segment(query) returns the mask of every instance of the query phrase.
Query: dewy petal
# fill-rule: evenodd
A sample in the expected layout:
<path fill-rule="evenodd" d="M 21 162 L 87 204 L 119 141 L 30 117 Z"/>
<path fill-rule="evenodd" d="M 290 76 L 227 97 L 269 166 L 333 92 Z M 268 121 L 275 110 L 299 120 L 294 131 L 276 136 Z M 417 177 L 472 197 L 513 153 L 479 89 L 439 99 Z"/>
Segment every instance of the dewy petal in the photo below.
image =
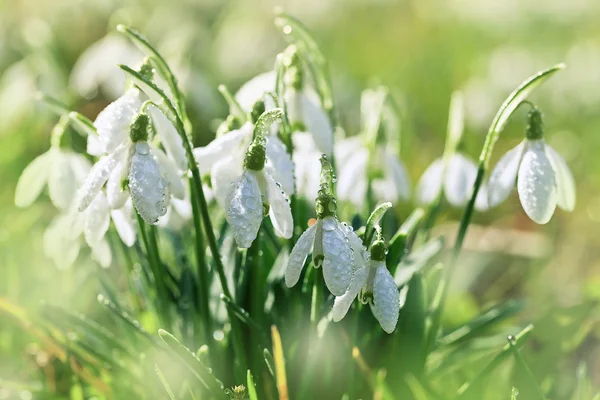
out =
<path fill-rule="evenodd" d="M 369 154 L 365 148 L 361 148 L 351 157 L 343 168 L 339 170 L 337 191 L 339 199 L 352 201 L 359 209 L 364 207 L 367 190 L 367 178 L 366 173 Z"/>
<path fill-rule="evenodd" d="M 397 287 L 391 274 L 388 270 L 384 261 L 372 261 L 372 268 L 377 268 L 373 284 L 373 303 L 371 307 L 373 314 L 380 323 L 384 331 L 390 334 L 395 330 L 398 319 L 400 307 L 400 295 Z"/>
<path fill-rule="evenodd" d="M 444 161 L 440 158 L 434 161 L 425 171 L 421 177 L 416 188 L 417 196 L 417 200 L 419 204 L 426 205 L 433 203 L 440 193 L 442 189 L 443 181 Z"/>
<path fill-rule="evenodd" d="M 225 157 L 216 163 L 211 170 L 211 182 L 215 197 L 218 203 L 225 209 L 227 208 L 226 203 L 226 199 L 231 190 L 232 183 L 243 173 L 243 159 L 237 155 L 234 157 Z"/>
<path fill-rule="evenodd" d="M 151 152 L 158 163 L 162 174 L 169 184 L 169 189 L 172 195 L 176 198 L 181 199 L 185 198 L 185 186 L 181 176 L 173 160 L 168 157 L 162 150 L 152 147 Z"/>
<path fill-rule="evenodd" d="M 552 148 L 546 144 L 545 147 L 545 152 L 549 159 L 555 173 L 556 179 L 558 199 L 557 200 L 557 205 L 562 209 L 566 211 L 573 211 L 576 201 L 576 188 L 573 176 L 568 166 L 562 157 Z"/>
<path fill-rule="evenodd" d="M 355 272 L 352 281 L 347 291 L 341 296 L 336 297 L 334 303 L 332 310 L 332 318 L 334 322 L 339 322 L 347 313 L 352 303 L 365 284 L 368 276 L 368 267 L 364 266 L 356 271 Z"/>
<path fill-rule="evenodd" d="M 15 193 L 15 204 L 19 207 L 26 207 L 32 204 L 39 196 L 47 182 L 50 168 L 53 161 L 54 152 L 48 151 L 35 158 L 23 171 L 18 181 Z"/>
<path fill-rule="evenodd" d="M 241 107 L 246 112 L 250 112 L 257 101 L 261 99 L 266 92 L 274 92 L 276 83 L 276 71 L 270 71 L 261 74 L 253 78 L 240 87 L 240 88 L 236 93 L 234 97 Z"/>
<path fill-rule="evenodd" d="M 166 116 L 157 108 L 151 105 L 148 109 L 153 121 L 157 133 L 160 138 L 161 142 L 170 158 L 174 161 L 178 169 L 182 171 L 187 171 L 188 168 L 186 152 L 181 138 L 176 129 Z"/>
<path fill-rule="evenodd" d="M 456 207 L 460 207 L 467 203 L 471 196 L 477 173 L 477 168 L 474 162 L 468 159 L 459 153 L 455 153 L 449 161 L 444 180 L 444 187 L 445 195 L 449 203 Z"/>
<path fill-rule="evenodd" d="M 122 96 L 109 105 L 102 111 L 98 115 L 94 123 L 99 136 L 99 140 L 102 145 L 104 152 L 108 153 L 112 152 L 121 144 L 129 138 L 130 125 L 134 116 L 138 111 L 142 104 L 140 91 L 135 88 L 131 88 Z"/>
<path fill-rule="evenodd" d="M 103 268 L 108 268 L 110 265 L 112 260 L 112 256 L 108 242 L 104 239 L 90 245 L 91 250 L 93 259 L 97 261 Z"/>
<path fill-rule="evenodd" d="M 365 266 L 367 266 L 370 258 L 370 255 L 363 243 L 351 226 L 346 224 L 341 225 L 345 232 L 352 251 L 353 258 L 354 262 L 354 270 L 357 270 Z"/>
<path fill-rule="evenodd" d="M 150 224 L 157 224 L 158 218 L 166 214 L 170 198 L 168 187 L 168 182 L 163 178 L 158 164 L 150 152 L 149 144 L 145 142 L 139 142 L 134 144 L 135 150 L 131 157 L 131 164 L 129 174 L 129 188 L 133 204 L 136 210 L 145 221 Z"/>
<path fill-rule="evenodd" d="M 557 203 L 557 192 L 555 174 L 550 161 L 544 151 L 544 146 L 543 139 L 537 140 L 528 140 L 526 149 L 518 171 L 517 187 L 522 206 L 528 216 L 535 222 L 539 224 L 544 224 L 548 222 L 554 213 Z"/>
<path fill-rule="evenodd" d="M 110 219 L 108 204 L 105 196 L 101 191 L 96 197 L 89 207 L 85 210 L 84 217 L 85 222 L 84 225 L 84 234 L 86 242 L 91 246 L 99 241 L 103 239 L 109 227 Z"/>
<path fill-rule="evenodd" d="M 110 174 L 115 168 L 121 160 L 124 154 L 129 150 L 127 145 L 122 145 L 114 152 L 101 158 L 91 169 L 83 185 L 79 190 L 77 197 L 78 199 L 77 203 L 79 211 L 85 210 L 96 196 L 108 178 Z"/>
<path fill-rule="evenodd" d="M 269 215 L 276 233 L 280 236 L 287 239 L 291 238 L 293 231 L 293 219 L 288 197 L 282 189 L 268 173 L 264 171 L 268 187 L 268 199 L 270 206 Z"/>
<path fill-rule="evenodd" d="M 326 217 L 323 221 L 323 237 L 322 246 L 324 258 L 323 261 L 323 274 L 326 285 L 332 294 L 336 296 L 340 296 L 344 294 L 349 286 L 352 279 L 354 262 L 351 249 L 344 226 L 333 217 Z"/>
<path fill-rule="evenodd" d="M 312 134 L 317 148 L 323 153 L 330 155 L 333 151 L 333 136 L 334 132 L 327 115 L 321 105 L 318 96 L 313 90 L 305 88 L 300 97 L 304 124 L 306 127 L 308 132 Z"/>
<path fill-rule="evenodd" d="M 497 206 L 506 199 L 515 186 L 517 175 L 525 147 L 525 140 L 518 145 L 503 156 L 496 165 L 493 170 L 488 181 L 488 204 L 490 208 Z"/>
<path fill-rule="evenodd" d="M 292 287 L 297 283 L 306 260 L 313 246 L 317 227 L 317 222 L 311 226 L 301 235 L 291 251 L 285 273 L 285 282 L 287 287 Z"/>
<path fill-rule="evenodd" d="M 134 224 L 131 213 L 132 213 L 131 207 L 126 205 L 122 208 L 109 211 L 116 230 L 119 236 L 123 242 L 127 247 L 131 247 L 135 244 L 136 238 L 136 233 Z"/>
<path fill-rule="evenodd" d="M 215 163 L 224 158 L 238 153 L 243 154 L 252 137 L 253 131 L 253 125 L 248 122 L 239 129 L 231 131 L 214 139 L 211 143 L 204 147 L 195 148 L 193 151 L 195 159 L 202 174 L 207 174 L 211 169 Z"/>
<path fill-rule="evenodd" d="M 123 152 L 121 158 L 110 174 L 110 175 L 106 184 L 106 194 L 109 206 L 112 209 L 119 209 L 123 206 L 129 197 L 129 193 L 128 190 L 123 190 L 123 182 L 128 179 L 128 167 L 130 164 L 130 159 L 131 155 L 130 152 Z"/>
<path fill-rule="evenodd" d="M 232 228 L 235 240 L 239 247 L 244 248 L 249 248 L 254 240 L 255 240 L 263 218 L 263 205 L 262 198 L 257 177 L 254 171 L 245 170 L 232 185 L 226 200 L 227 207 L 226 212 L 227 219 Z"/>
<path fill-rule="evenodd" d="M 266 160 L 265 171 L 269 173 L 276 181 L 280 183 L 284 191 L 289 195 L 294 194 L 294 165 L 285 145 L 276 135 L 269 135 L 266 144 Z"/>

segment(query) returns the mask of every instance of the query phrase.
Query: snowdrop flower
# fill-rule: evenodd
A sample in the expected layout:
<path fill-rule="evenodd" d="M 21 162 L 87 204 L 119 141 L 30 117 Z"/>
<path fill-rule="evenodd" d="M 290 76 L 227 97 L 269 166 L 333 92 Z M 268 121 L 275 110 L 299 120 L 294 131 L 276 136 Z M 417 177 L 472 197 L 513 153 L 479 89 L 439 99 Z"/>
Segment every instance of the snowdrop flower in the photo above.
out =
<path fill-rule="evenodd" d="M 239 247 L 248 248 L 256 238 L 264 216 L 268 214 L 278 235 L 285 238 L 290 238 L 293 230 L 293 221 L 288 197 L 281 187 L 265 169 L 266 159 L 266 136 L 272 124 L 281 118 L 282 112 L 279 108 L 265 113 L 259 118 L 254 129 L 254 138 L 245 156 L 242 172 L 237 176 L 231 176 L 231 172 L 224 168 L 217 169 L 213 178 L 227 189 L 224 204 L 227 220 L 232 228 L 235 240 Z M 215 187 L 215 191 L 221 190 Z"/>
<path fill-rule="evenodd" d="M 343 200 L 347 200 L 360 208 L 364 207 L 370 181 L 376 199 L 380 201 L 389 201 L 408 200 L 410 196 L 410 181 L 406 169 L 397 156 L 384 146 L 378 146 L 371 152 L 360 137 L 353 137 L 336 142 L 336 160 L 338 165 L 339 177 L 337 189 L 339 198 Z M 378 177 L 374 178 L 369 176 L 369 172 L 374 172 Z"/>
<path fill-rule="evenodd" d="M 43 189 L 47 186 L 50 199 L 55 206 L 61 210 L 66 210 L 70 208 L 79 184 L 90 169 L 89 162 L 81 155 L 60 147 L 60 139 L 67 125 L 67 119 L 62 119 L 55 127 L 52 133 L 52 146 L 47 152 L 35 158 L 23 171 L 18 181 L 15 193 L 15 204 L 19 207 L 28 207 L 38 198 Z"/>
<path fill-rule="evenodd" d="M 343 295 L 336 297 L 332 311 L 332 319 L 336 322 L 340 321 L 346 314 L 355 298 L 359 296 L 360 301 L 364 304 L 369 304 L 372 312 L 385 332 L 391 333 L 396 329 L 400 307 L 400 294 L 393 277 L 387 268 L 385 260 L 387 250 L 384 241 L 376 240 L 371 247 L 370 258 L 361 259 L 347 290 Z"/>
<path fill-rule="evenodd" d="M 304 84 L 301 78 L 301 71 L 298 67 L 294 69 L 296 76 L 289 77 L 284 96 L 287 105 L 288 118 L 294 132 L 306 132 L 310 133 L 320 153 L 333 154 L 333 139 L 334 131 L 327 114 L 323 109 L 318 95 L 313 89 Z M 236 100 L 244 111 L 250 112 L 255 102 L 263 98 L 264 94 L 275 92 L 276 80 L 276 71 L 269 71 L 255 77 L 242 86 L 235 95 Z M 295 74 L 286 74 L 290 76 Z"/>
<path fill-rule="evenodd" d="M 113 114 L 103 116 L 102 122 L 97 124 L 100 142 L 104 144 L 108 154 L 102 157 L 92 168 L 79 193 L 78 207 L 79 211 L 85 211 L 107 181 L 107 195 L 110 208 L 119 209 L 130 195 L 135 209 L 148 224 L 156 224 L 159 217 L 165 215 L 170 199 L 170 193 L 183 200 L 185 194 L 185 189 L 178 170 L 173 161 L 161 150 L 149 144 L 148 139 L 154 129 L 149 116 L 143 113 L 136 115 L 130 125 L 129 134 L 125 137 L 123 133 L 122 108 L 113 108 Z M 129 193 L 123 190 L 126 185 Z"/>
<path fill-rule="evenodd" d="M 443 157 L 436 159 L 425 171 L 421 177 L 417 186 L 417 199 L 420 204 L 428 205 L 434 203 L 439 197 L 443 193 L 450 204 L 455 207 L 462 207 L 470 200 L 477 174 L 477 167 L 475 163 L 464 155 L 456 151 L 450 158 L 445 169 Z M 484 184 L 480 189 L 477 196 L 475 206 L 477 210 L 484 211 L 488 209 L 487 202 L 487 190 Z"/>
<path fill-rule="evenodd" d="M 297 132 L 292 136 L 292 140 L 294 148 L 293 157 L 295 182 L 296 186 L 296 193 L 303 196 L 310 201 L 314 202 L 318 194 L 319 186 L 320 172 L 319 161 L 321 154 L 316 147 L 310 134 L 305 132 Z"/>
<path fill-rule="evenodd" d="M 528 216 L 536 223 L 543 224 L 549 222 L 557 206 L 566 211 L 573 211 L 576 200 L 575 184 L 573 177 L 564 159 L 544 141 L 542 114 L 538 109 L 534 108 L 528 115 L 528 124 L 525 139 L 501 158 L 491 174 L 488 184 L 488 199 L 490 207 L 494 207 L 506 199 L 516 184 L 522 207 Z"/>
<path fill-rule="evenodd" d="M 315 268 L 323 267 L 323 275 L 326 286 L 332 294 L 339 296 L 345 293 L 349 286 L 352 279 L 354 267 L 354 258 L 352 242 L 357 243 L 353 238 L 357 235 L 345 224 L 339 222 L 336 215 L 337 205 L 331 189 L 333 178 L 332 167 L 324 154 L 321 159 L 322 166 L 321 185 L 316 202 L 317 221 L 302 234 L 291 251 L 285 273 L 285 282 L 288 287 L 293 287 L 298 281 L 307 257 L 312 249 L 312 259 Z"/>
<path fill-rule="evenodd" d="M 224 203 L 231 179 L 240 175 L 243 168 L 245 154 L 252 140 L 255 127 L 251 121 L 245 123 L 238 129 L 234 129 L 219 136 L 206 146 L 194 149 L 194 155 L 201 173 L 210 173 L 212 187 L 215 191 L 216 197 L 220 204 Z M 276 181 L 280 184 L 285 192 L 290 195 L 294 194 L 294 165 L 285 145 L 277 135 L 269 134 L 266 137 L 266 163 L 264 169 Z M 256 104 L 261 104 L 264 112 L 264 103 L 260 101 Z"/>

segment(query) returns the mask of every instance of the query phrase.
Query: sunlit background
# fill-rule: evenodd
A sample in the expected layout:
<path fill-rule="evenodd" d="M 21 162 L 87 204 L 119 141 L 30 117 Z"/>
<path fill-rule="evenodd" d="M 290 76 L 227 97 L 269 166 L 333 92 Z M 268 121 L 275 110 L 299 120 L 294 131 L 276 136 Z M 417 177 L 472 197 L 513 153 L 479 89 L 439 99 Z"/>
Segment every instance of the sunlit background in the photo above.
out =
<path fill-rule="evenodd" d="M 520 82 L 540 69 L 565 61 L 567 69 L 557 74 L 531 98 L 544 111 L 547 141 L 565 157 L 577 180 L 577 206 L 572 215 L 559 210 L 547 226 L 536 226 L 525 216 L 515 193 L 503 205 L 477 217 L 467 241 L 468 256 L 460 266 L 445 318 L 447 324 L 457 324 L 502 299 L 525 299 L 525 307 L 515 321 L 537 325 L 534 338 L 525 353 L 542 385 L 552 385 L 557 399 L 567 399 L 577 381 L 577 372 L 586 366 L 596 389 L 600 386 L 599 308 L 600 290 L 600 15 L 600 2 L 593 0 L 340 0 L 257 1 L 177 0 L 163 1 L 59 0 L 0 0 L 0 297 L 34 311 L 43 299 L 84 311 L 95 301 L 101 273 L 83 254 L 71 269 L 60 270 L 42 254 L 42 234 L 55 212 L 48 202 L 38 202 L 25 210 L 14 207 L 15 186 L 20 173 L 29 162 L 48 148 L 50 129 L 58 118 L 44 105 L 34 100 L 37 90 L 53 95 L 93 119 L 101 109 L 120 94 L 125 81 L 116 63 L 136 64 L 143 56 L 113 29 L 121 22 L 135 27 L 153 41 L 176 71 L 187 96 L 196 145 L 207 143 L 214 135 L 216 124 L 227 115 L 227 105 L 216 89 L 221 82 L 235 90 L 248 79 L 273 67 L 274 56 L 286 46 L 273 24 L 273 8 L 283 5 L 286 11 L 302 20 L 311 30 L 331 63 L 334 91 L 345 136 L 357 134 L 360 92 L 367 86 L 387 84 L 402 106 L 402 158 L 415 185 L 427 165 L 442 154 L 451 92 L 461 90 L 465 95 L 466 121 L 463 151 L 476 159 L 488 127 L 501 102 Z M 35 375 L 32 341 L 12 320 L 0 313 L 0 398 L 4 398 L 1 380 L 30 381 Z M 520 110 L 511 120 L 496 147 L 492 163 L 522 139 L 526 115 Z M 453 232 L 462 210 L 444 211 L 440 232 Z M 74 136 L 73 147 L 84 151 L 84 141 Z M 405 204 L 406 216 L 412 206 Z"/>

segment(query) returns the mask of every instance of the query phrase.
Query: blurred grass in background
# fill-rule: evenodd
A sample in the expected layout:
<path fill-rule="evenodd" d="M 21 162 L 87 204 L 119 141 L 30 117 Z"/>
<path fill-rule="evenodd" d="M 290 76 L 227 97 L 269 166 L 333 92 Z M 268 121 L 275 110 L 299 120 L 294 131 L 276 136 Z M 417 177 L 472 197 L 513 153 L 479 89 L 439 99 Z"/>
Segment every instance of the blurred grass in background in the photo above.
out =
<path fill-rule="evenodd" d="M 547 140 L 566 158 L 578 184 L 578 204 L 573 215 L 560 212 L 542 230 L 525 216 L 516 197 L 491 212 L 476 215 L 477 229 L 472 229 L 467 241 L 468 255 L 460 267 L 445 318 L 448 326 L 473 317 L 492 303 L 511 298 L 527 299 L 519 320 L 536 324 L 534 338 L 524 352 L 542 386 L 552 384 L 558 400 L 574 390 L 579 370 L 585 364 L 596 388 L 600 385 L 599 309 L 600 281 L 600 111 L 600 2 L 592 0 L 451 0 L 401 1 L 383 0 L 289 1 L 284 4 L 268 1 L 172 0 L 168 1 L 0 0 L 0 264 L 0 296 L 29 309 L 36 309 L 42 299 L 83 311 L 95 302 L 100 271 L 82 256 L 74 268 L 60 272 L 42 253 L 42 232 L 56 212 L 44 201 L 21 211 L 13 203 L 16 180 L 29 161 L 49 147 L 49 132 L 57 117 L 33 99 L 37 90 L 54 95 L 92 118 L 116 95 L 105 85 L 82 92 L 72 71 L 80 55 L 121 23 L 137 28 L 153 41 L 179 73 L 196 129 L 195 144 L 206 144 L 214 135 L 215 121 L 226 117 L 228 107 L 215 88 L 222 82 L 234 90 L 250 77 L 272 68 L 275 54 L 283 48 L 283 41 L 272 23 L 274 6 L 282 5 L 310 28 L 330 61 L 341 123 L 347 135 L 357 134 L 360 90 L 376 83 L 388 85 L 402 102 L 402 157 L 415 183 L 431 161 L 442 154 L 450 95 L 456 88 L 464 91 L 466 103 L 465 153 L 478 156 L 486 130 L 501 102 L 514 87 L 537 70 L 564 61 L 568 67 L 532 96 L 545 114 Z M 28 344 L 32 341 L 0 313 L 0 378 L 25 379 L 31 371 Z M 494 160 L 522 139 L 524 112 L 513 117 L 496 149 Z M 461 210 L 452 210 L 443 217 L 450 225 L 458 220 Z M 536 233 L 514 238 L 516 230 Z M 75 148 L 85 148 L 73 135 Z M 113 74 L 122 74 L 114 65 Z"/>

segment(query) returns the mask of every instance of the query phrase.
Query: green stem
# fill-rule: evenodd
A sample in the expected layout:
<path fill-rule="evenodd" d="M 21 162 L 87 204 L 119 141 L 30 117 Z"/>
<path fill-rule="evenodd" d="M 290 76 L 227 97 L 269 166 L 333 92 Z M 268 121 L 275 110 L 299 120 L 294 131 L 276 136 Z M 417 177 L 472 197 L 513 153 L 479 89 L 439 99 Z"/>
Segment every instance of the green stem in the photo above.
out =
<path fill-rule="evenodd" d="M 322 274 L 316 273 L 313 276 L 313 282 L 311 302 L 311 306 L 310 319 L 313 326 L 316 329 L 320 316 L 320 311 L 323 298 L 323 281 Z"/>
<path fill-rule="evenodd" d="M 208 276 L 209 271 L 205 256 L 205 245 L 202 233 L 201 222 L 199 216 L 198 201 L 196 193 L 193 189 L 193 182 L 190 180 L 191 201 L 193 213 L 193 221 L 195 233 L 195 244 L 194 248 L 197 262 L 198 274 L 198 294 L 197 296 L 198 302 L 197 306 L 203 322 L 202 333 L 205 344 L 211 341 L 212 322 L 209 305 L 209 295 L 210 291 L 209 287 Z"/>

